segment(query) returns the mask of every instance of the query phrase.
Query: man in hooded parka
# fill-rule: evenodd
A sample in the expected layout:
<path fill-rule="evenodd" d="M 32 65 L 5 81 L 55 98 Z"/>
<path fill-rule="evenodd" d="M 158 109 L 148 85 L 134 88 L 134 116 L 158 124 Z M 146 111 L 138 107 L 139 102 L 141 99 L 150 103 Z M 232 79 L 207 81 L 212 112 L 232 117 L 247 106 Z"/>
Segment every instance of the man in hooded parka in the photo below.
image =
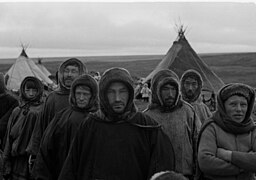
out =
<path fill-rule="evenodd" d="M 98 85 L 95 79 L 91 76 L 87 74 L 88 75 L 83 75 L 76 78 L 72 85 L 69 100 L 70 106 L 60 111 L 54 118 L 48 126 L 43 136 L 39 151 L 37 156 L 33 170 L 33 174 L 35 179 L 46 180 L 57 180 L 61 169 L 68 153 L 70 145 L 73 139 L 73 137 L 79 125 L 85 120 L 89 113 L 92 113 L 98 110 Z M 76 90 L 81 87 L 85 89 L 83 98 L 85 105 L 81 107 L 77 102 L 82 95 L 79 94 L 80 91 Z"/>
<path fill-rule="evenodd" d="M 152 100 L 150 105 L 145 111 L 145 113 L 154 119 L 163 126 L 163 130 L 167 133 L 172 143 L 174 148 L 175 158 L 175 171 L 181 173 L 188 178 L 192 179 L 195 172 L 196 150 L 196 141 L 197 135 L 200 129 L 201 123 L 194 110 L 192 106 L 184 101 L 180 98 L 179 85 L 179 78 L 173 71 L 169 70 L 161 70 L 153 77 L 151 82 L 152 96 Z"/>
<path fill-rule="evenodd" d="M 8 121 L 11 114 L 14 108 L 18 106 L 18 100 L 12 95 L 7 91 L 4 80 L 4 76 L 1 72 L 0 75 L 0 145 L 1 143 L 0 149 L 2 149 L 3 150 L 5 142 L 5 136 L 7 128 Z"/>
<path fill-rule="evenodd" d="M 34 156 L 37 154 L 43 134 L 48 125 L 51 121 L 57 112 L 69 106 L 69 96 L 71 85 L 75 78 L 82 74 L 87 73 L 87 70 L 84 64 L 79 60 L 75 58 L 71 58 L 63 62 L 60 66 L 58 70 L 58 82 L 59 86 L 58 89 L 50 93 L 47 97 L 44 104 L 43 109 L 41 113 L 40 118 L 35 127 L 35 129 L 32 135 L 30 143 L 28 149 L 30 153 Z"/>
<path fill-rule="evenodd" d="M 202 87 L 203 83 L 201 75 L 196 71 L 191 69 L 186 71 L 185 71 L 181 78 L 181 89 L 182 99 L 187 102 L 191 104 L 195 110 L 202 124 L 203 124 L 204 121 L 212 116 L 212 114 L 207 105 L 203 103 L 200 94 L 201 96 Z"/>
<path fill-rule="evenodd" d="M 163 132 L 158 124 L 148 116 L 137 111 L 134 102 L 134 96 L 133 81 L 128 71 L 122 68 L 112 68 L 104 72 L 99 84 L 100 111 L 92 115 L 89 115 L 87 121 L 83 122 L 79 128 L 75 136 L 65 163 L 59 177 L 60 180 L 86 180 L 93 179 L 116 180 L 144 180 L 148 179 L 156 172 L 164 170 L 172 170 L 174 167 L 174 159 L 172 145 L 169 139 Z"/>
<path fill-rule="evenodd" d="M 7 137 L 6 143 L 3 155 L 4 166 L 3 167 L 3 174 L 5 178 L 9 180 L 26 180 L 30 179 L 30 176 L 28 168 L 28 164 L 29 156 L 27 151 L 27 147 L 36 122 L 38 120 L 43 103 L 42 104 L 43 86 L 40 80 L 35 77 L 31 77 L 29 76 L 24 79 L 21 84 L 20 89 L 20 102 L 19 106 L 14 109 L 12 113 L 8 122 Z"/>

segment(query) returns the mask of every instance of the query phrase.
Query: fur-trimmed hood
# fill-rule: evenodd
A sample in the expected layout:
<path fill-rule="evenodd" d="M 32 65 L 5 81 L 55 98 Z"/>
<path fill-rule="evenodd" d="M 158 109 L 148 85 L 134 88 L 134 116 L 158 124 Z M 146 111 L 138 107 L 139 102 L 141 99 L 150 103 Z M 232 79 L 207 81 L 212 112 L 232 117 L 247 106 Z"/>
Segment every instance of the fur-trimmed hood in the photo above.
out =
<path fill-rule="evenodd" d="M 180 88 L 179 79 L 176 73 L 170 70 L 166 70 L 168 69 L 164 70 L 161 70 L 157 73 L 155 75 L 152 79 L 151 81 L 152 99 L 151 103 L 148 108 L 148 109 L 152 109 L 159 108 L 163 110 L 164 111 L 171 111 L 175 109 L 181 103 L 180 98 Z M 177 94 L 174 105 L 171 107 L 164 107 L 163 101 L 161 97 L 160 91 L 162 86 L 169 83 L 173 84 L 176 88 L 177 90 Z"/>
<path fill-rule="evenodd" d="M 99 90 L 98 85 L 96 81 L 92 76 L 88 74 L 85 74 L 80 76 L 75 79 L 71 86 L 71 89 L 69 98 L 69 102 L 72 108 L 77 109 L 81 109 L 79 110 L 90 112 L 94 112 L 98 110 L 99 108 L 99 100 L 98 96 Z M 90 88 L 91 90 L 92 95 L 88 104 L 87 107 L 86 107 L 82 109 L 77 106 L 75 98 L 75 90 L 78 85 L 84 85 Z"/>
<path fill-rule="evenodd" d="M 104 72 L 100 80 L 99 84 L 99 88 L 100 92 L 99 93 L 100 103 L 100 107 L 102 112 L 105 116 L 107 120 L 111 121 L 115 121 L 126 120 L 132 114 L 137 111 L 137 110 L 133 101 L 134 99 L 134 95 L 133 80 L 130 74 L 126 69 L 122 68 L 115 67 L 109 69 Z M 129 91 L 129 98 L 125 109 L 123 114 L 116 114 L 110 106 L 107 97 L 107 90 L 110 85 L 113 82 L 120 82 L 124 83 L 127 87 Z"/>
<path fill-rule="evenodd" d="M 201 93 L 203 83 L 202 78 L 200 74 L 200 73 L 195 70 L 191 69 L 190 69 L 186 71 L 185 71 L 182 76 L 181 79 L 181 92 L 183 100 L 184 100 L 189 103 L 194 102 L 198 99 Z M 198 82 L 198 87 L 193 97 L 194 98 L 188 98 L 186 95 L 184 84 L 185 80 L 190 77 L 194 79 Z"/>
<path fill-rule="evenodd" d="M 25 78 L 22 82 L 20 86 L 20 96 L 22 104 L 25 103 L 29 102 L 34 103 L 40 102 L 43 94 L 43 85 L 39 79 L 35 77 L 31 76 L 29 76 Z M 38 91 L 37 92 L 36 96 L 32 99 L 28 99 L 25 93 L 25 86 L 28 81 L 33 81 L 36 85 Z"/>
<path fill-rule="evenodd" d="M 74 64 L 74 63 L 78 65 L 79 69 L 79 75 L 81 75 L 87 73 L 87 69 L 86 67 L 79 59 L 75 58 L 70 58 L 72 59 L 69 59 L 65 61 L 59 66 L 58 71 L 58 76 L 59 90 L 58 88 L 57 93 L 61 93 L 62 94 L 66 92 L 67 93 L 69 93 L 70 89 L 70 87 L 65 86 L 63 76 L 65 67 L 69 64 Z"/>

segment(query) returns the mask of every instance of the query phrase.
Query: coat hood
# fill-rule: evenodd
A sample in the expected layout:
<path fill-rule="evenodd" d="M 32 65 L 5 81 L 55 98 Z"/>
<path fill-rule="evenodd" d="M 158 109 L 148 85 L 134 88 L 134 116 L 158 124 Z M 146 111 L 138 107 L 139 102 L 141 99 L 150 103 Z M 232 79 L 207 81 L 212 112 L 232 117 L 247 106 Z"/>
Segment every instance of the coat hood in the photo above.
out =
<path fill-rule="evenodd" d="M 88 74 L 85 74 L 80 76 L 75 79 L 71 86 L 71 89 L 69 98 L 69 102 L 72 108 L 82 110 L 89 112 L 94 112 L 98 110 L 99 106 L 99 100 L 98 96 L 99 90 L 98 85 L 96 81 L 92 76 Z M 90 88 L 91 90 L 92 95 L 88 104 L 87 107 L 86 107 L 82 109 L 77 106 L 75 98 L 75 90 L 78 85 L 84 85 Z"/>
<path fill-rule="evenodd" d="M 4 74 L 2 73 L 0 73 L 0 95 L 5 93 L 6 92 L 6 88 Z"/>
<path fill-rule="evenodd" d="M 180 88 L 179 79 L 176 73 L 170 70 L 166 70 L 161 70 L 157 73 L 155 75 L 152 79 L 151 81 L 152 99 L 150 106 L 149 104 L 149 109 L 159 108 L 165 111 L 171 111 L 177 107 L 180 103 Z M 174 105 L 171 107 L 164 107 L 160 92 L 162 86 L 169 83 L 172 84 L 177 88 L 177 94 Z"/>
<path fill-rule="evenodd" d="M 38 78 L 31 76 L 29 76 L 25 78 L 22 82 L 20 88 L 20 93 L 21 101 L 24 102 L 31 102 L 33 103 L 40 102 L 43 94 L 43 86 L 41 82 Z M 38 90 L 36 96 L 32 99 L 27 98 L 27 96 L 25 94 L 25 86 L 28 81 L 32 81 L 34 82 L 37 89 Z"/>
<path fill-rule="evenodd" d="M 190 69 L 190 70 L 185 71 L 181 78 L 181 91 L 182 97 L 185 101 L 189 103 L 194 102 L 198 99 L 201 93 L 203 83 L 202 78 L 199 72 L 198 72 L 194 70 Z M 187 78 L 190 78 L 188 77 L 195 79 L 198 83 L 198 87 L 193 97 L 191 98 L 187 97 L 185 90 L 184 83 Z"/>
<path fill-rule="evenodd" d="M 245 133 L 256 127 L 255 126 L 254 123 L 251 117 L 251 114 L 253 109 L 255 98 L 255 94 L 254 90 L 250 86 L 240 83 L 230 83 L 221 88 L 218 94 L 217 99 L 217 110 L 213 115 L 213 120 L 223 129 L 228 132 L 236 134 L 237 134 Z M 240 123 L 234 121 L 229 117 L 227 116 L 224 103 L 230 97 L 234 95 L 239 95 L 244 97 L 247 99 L 248 105 L 247 111 L 244 120 Z"/>
<path fill-rule="evenodd" d="M 99 90 L 100 90 L 99 94 L 100 102 L 100 106 L 101 110 L 108 120 L 113 121 L 126 120 L 127 116 L 132 115 L 130 114 L 137 111 L 135 105 L 133 101 L 134 99 L 134 95 L 133 80 L 130 74 L 127 70 L 123 68 L 119 68 L 115 67 L 116 68 L 111 68 L 105 71 L 102 76 L 99 83 Z M 120 82 L 124 83 L 127 87 L 129 91 L 129 98 L 125 109 L 123 114 L 116 114 L 112 109 L 109 104 L 109 102 L 107 98 L 107 90 L 110 85 L 113 82 Z"/>
<path fill-rule="evenodd" d="M 63 76 L 65 67 L 70 64 L 77 64 L 77 65 L 79 68 L 79 75 L 81 75 L 87 73 L 87 69 L 86 67 L 79 59 L 75 58 L 70 58 L 72 59 L 69 59 L 65 61 L 59 66 L 58 73 L 58 80 L 59 88 L 57 92 L 61 93 L 65 93 L 65 92 L 69 93 L 70 89 L 70 87 L 65 86 Z"/>

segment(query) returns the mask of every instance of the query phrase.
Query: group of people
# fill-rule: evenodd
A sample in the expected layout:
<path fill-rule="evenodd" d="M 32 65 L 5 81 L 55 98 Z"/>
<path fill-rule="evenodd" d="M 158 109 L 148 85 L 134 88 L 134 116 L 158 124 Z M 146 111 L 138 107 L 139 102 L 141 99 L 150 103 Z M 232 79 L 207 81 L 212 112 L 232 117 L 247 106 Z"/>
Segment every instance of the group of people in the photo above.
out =
<path fill-rule="evenodd" d="M 152 96 L 149 102 L 149 106 L 143 112 L 139 112 L 134 102 L 134 93 L 133 80 L 129 72 L 123 68 L 111 68 L 105 71 L 98 82 L 89 74 L 85 65 L 79 59 L 71 58 L 62 63 L 58 70 L 58 78 L 59 88 L 48 95 L 44 102 L 42 102 L 42 94 L 43 90 L 41 82 L 35 77 L 26 77 L 21 84 L 19 101 L 14 101 L 5 114 L 1 112 L 0 123 L 2 129 L 7 129 L 5 133 L 1 131 L 1 144 L 3 148 L 3 178 L 11 180 L 23 180 L 28 179 L 35 180 L 94 180 L 98 179 L 111 180 L 145 180 L 178 179 L 183 180 L 204 179 L 208 180 L 223 179 L 234 180 L 232 179 L 251 180 L 255 178 L 256 166 L 256 132 L 254 123 L 251 116 L 255 98 L 255 92 L 250 86 L 239 83 L 232 83 L 222 87 L 217 96 L 217 110 L 212 113 L 202 101 L 201 94 L 203 83 L 201 75 L 196 70 L 187 70 L 180 79 L 172 70 L 161 70 L 152 78 L 150 92 Z M 8 94 L 0 78 L 0 99 Z M 9 100 L 3 107 L 7 107 Z"/>

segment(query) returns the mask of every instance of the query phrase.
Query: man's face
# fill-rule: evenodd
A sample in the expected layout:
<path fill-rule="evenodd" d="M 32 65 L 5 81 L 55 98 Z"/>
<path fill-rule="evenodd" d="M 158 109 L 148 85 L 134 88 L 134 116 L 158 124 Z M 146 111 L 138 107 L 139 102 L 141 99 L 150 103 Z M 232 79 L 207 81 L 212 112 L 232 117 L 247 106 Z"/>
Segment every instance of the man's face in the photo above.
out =
<path fill-rule="evenodd" d="M 129 91 L 127 87 L 124 83 L 118 82 L 112 82 L 107 90 L 107 96 L 109 103 L 111 107 L 115 113 L 119 113 L 119 114 L 123 113 L 128 101 L 129 97 Z"/>
<path fill-rule="evenodd" d="M 163 102 L 164 106 L 169 107 L 173 105 L 174 105 L 177 94 L 177 89 L 175 88 L 176 87 L 170 84 L 166 84 L 162 86 L 160 90 L 160 95 Z"/>
<path fill-rule="evenodd" d="M 247 101 L 244 97 L 235 95 L 230 97 L 229 97 L 225 102 L 224 104 L 226 112 L 227 115 L 234 121 L 239 123 L 243 121 L 245 117 L 248 108 L 248 104 Z"/>
<path fill-rule="evenodd" d="M 184 84 L 185 93 L 187 97 L 192 98 L 193 98 L 195 94 L 197 89 L 198 89 L 198 83 L 196 79 L 188 77 L 189 78 L 185 79 Z"/>
<path fill-rule="evenodd" d="M 74 79 L 79 76 L 79 68 L 77 66 L 69 65 L 65 67 L 63 75 L 64 80 L 64 84 L 68 87 L 70 87 Z"/>
<path fill-rule="evenodd" d="M 76 103 L 79 108 L 85 108 L 89 103 L 90 99 L 92 95 L 91 91 L 89 90 L 91 89 L 86 86 L 77 86 L 75 90 L 75 97 Z"/>
<path fill-rule="evenodd" d="M 37 89 L 29 88 L 25 87 L 25 94 L 27 98 L 31 99 L 35 97 L 38 91 Z"/>

